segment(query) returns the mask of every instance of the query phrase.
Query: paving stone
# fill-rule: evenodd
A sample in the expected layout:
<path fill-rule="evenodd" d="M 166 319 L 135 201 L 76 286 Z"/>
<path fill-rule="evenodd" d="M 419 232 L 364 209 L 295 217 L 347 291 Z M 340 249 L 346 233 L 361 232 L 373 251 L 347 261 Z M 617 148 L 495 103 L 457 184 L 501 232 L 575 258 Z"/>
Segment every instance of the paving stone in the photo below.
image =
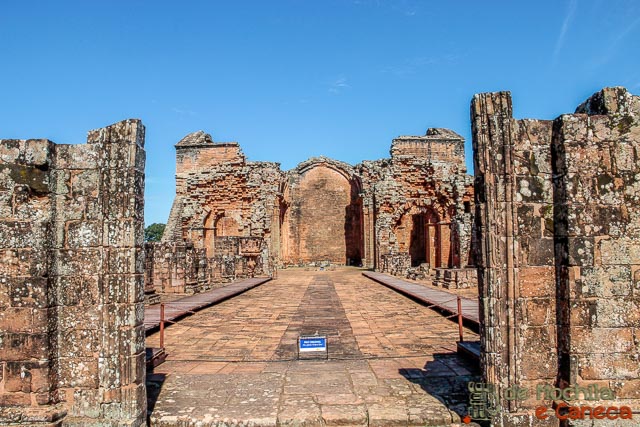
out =
<path fill-rule="evenodd" d="M 323 422 L 328 426 L 367 426 L 367 412 L 364 405 L 322 405 L 321 408 Z"/>
<path fill-rule="evenodd" d="M 447 406 L 430 394 L 454 392 L 454 381 L 444 381 L 458 376 L 454 369 L 462 370 L 466 362 L 454 353 L 458 326 L 437 313 L 361 276 L 360 271 L 352 267 L 323 272 L 292 269 L 280 272 L 279 278 L 232 299 L 202 311 L 165 329 L 168 360 L 154 370 L 157 398 L 152 403 L 152 425 L 173 426 L 185 417 L 184 408 L 196 408 L 188 412 L 191 422 L 209 422 L 211 426 L 223 421 L 276 423 L 293 426 L 340 425 L 414 425 L 419 422 L 425 424 L 430 416 L 438 422 L 452 419 Z M 311 328 L 329 336 L 329 360 L 294 360 L 298 334 L 309 333 Z M 462 395 L 447 405 L 465 404 L 466 396 Z M 417 333 L 425 329 L 430 331 L 429 336 L 419 337 Z M 156 333 L 147 340 L 152 343 L 158 340 Z M 433 386 L 423 385 L 432 378 Z"/>

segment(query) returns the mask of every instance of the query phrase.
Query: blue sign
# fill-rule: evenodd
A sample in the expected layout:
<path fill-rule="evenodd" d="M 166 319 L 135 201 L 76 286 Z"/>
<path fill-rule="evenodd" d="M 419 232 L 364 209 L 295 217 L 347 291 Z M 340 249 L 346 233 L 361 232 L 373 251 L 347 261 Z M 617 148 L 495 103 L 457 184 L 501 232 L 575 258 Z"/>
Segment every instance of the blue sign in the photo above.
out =
<path fill-rule="evenodd" d="M 299 352 L 323 351 L 327 351 L 327 341 L 326 336 L 308 336 L 304 337 L 300 336 L 299 339 Z"/>

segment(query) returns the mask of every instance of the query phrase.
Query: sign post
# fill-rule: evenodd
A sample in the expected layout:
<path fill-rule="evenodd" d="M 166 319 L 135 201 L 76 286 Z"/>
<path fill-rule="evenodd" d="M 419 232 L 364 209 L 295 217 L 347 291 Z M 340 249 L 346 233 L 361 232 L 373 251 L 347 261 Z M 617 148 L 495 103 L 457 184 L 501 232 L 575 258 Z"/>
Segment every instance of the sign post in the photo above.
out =
<path fill-rule="evenodd" d="M 324 353 L 325 359 L 328 359 L 328 351 L 327 336 L 314 335 L 312 336 L 299 336 L 298 341 L 298 359 L 300 359 L 301 354 L 307 354 L 311 355 Z"/>

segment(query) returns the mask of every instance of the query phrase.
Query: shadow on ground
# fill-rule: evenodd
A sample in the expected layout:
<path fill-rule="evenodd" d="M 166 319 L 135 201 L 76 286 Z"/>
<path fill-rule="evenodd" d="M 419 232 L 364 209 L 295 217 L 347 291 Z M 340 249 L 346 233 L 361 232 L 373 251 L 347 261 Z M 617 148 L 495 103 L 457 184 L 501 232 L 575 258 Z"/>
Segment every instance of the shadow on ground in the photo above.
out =
<path fill-rule="evenodd" d="M 400 369 L 399 373 L 412 383 L 417 384 L 427 393 L 433 396 L 443 403 L 449 410 L 458 414 L 462 420 L 468 413 L 469 396 L 468 383 L 481 381 L 481 374 L 478 364 L 468 360 L 455 353 L 437 353 L 433 355 L 433 360 L 426 363 L 423 369 Z M 486 426 L 477 421 L 468 425 Z"/>
<path fill-rule="evenodd" d="M 147 373 L 146 379 L 147 397 L 147 424 L 150 425 L 150 417 L 154 409 L 159 396 L 166 378 L 166 374 L 157 373 L 153 373 L 152 367 Z"/>

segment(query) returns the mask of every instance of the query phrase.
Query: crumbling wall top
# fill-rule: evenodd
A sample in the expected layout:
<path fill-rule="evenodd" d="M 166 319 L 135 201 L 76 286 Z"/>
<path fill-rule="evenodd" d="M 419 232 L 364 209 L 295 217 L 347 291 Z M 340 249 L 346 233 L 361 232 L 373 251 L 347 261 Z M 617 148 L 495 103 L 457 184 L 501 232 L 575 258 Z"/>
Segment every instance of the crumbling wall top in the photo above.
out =
<path fill-rule="evenodd" d="M 213 144 L 213 140 L 210 134 L 206 133 L 200 129 L 199 131 L 193 132 L 187 135 L 180 140 L 176 145 L 176 147 L 181 147 L 198 145 Z"/>
<path fill-rule="evenodd" d="M 392 158 L 410 157 L 432 161 L 446 162 L 456 164 L 464 165 L 464 138 L 455 132 L 448 129 L 440 128 L 429 128 L 424 136 L 399 136 L 392 141 L 390 152 Z"/>
<path fill-rule="evenodd" d="M 237 163 L 244 164 L 246 159 L 238 143 L 236 142 L 214 142 L 211 135 L 201 130 L 188 134 L 175 145 L 176 151 L 176 170 L 177 174 L 205 170 L 210 167 L 224 163 Z"/>
<path fill-rule="evenodd" d="M 607 87 L 595 93 L 584 102 L 578 106 L 575 112 L 577 114 L 600 115 L 635 115 L 640 114 L 640 97 L 635 96 L 628 92 L 626 88 L 622 87 Z"/>
<path fill-rule="evenodd" d="M 297 167 L 287 172 L 291 175 L 292 174 L 301 175 L 305 173 L 309 170 L 317 166 L 324 166 L 333 169 L 342 174 L 348 179 L 351 179 L 355 173 L 354 168 L 350 164 L 323 156 L 313 157 L 306 160 L 297 165 Z"/>

